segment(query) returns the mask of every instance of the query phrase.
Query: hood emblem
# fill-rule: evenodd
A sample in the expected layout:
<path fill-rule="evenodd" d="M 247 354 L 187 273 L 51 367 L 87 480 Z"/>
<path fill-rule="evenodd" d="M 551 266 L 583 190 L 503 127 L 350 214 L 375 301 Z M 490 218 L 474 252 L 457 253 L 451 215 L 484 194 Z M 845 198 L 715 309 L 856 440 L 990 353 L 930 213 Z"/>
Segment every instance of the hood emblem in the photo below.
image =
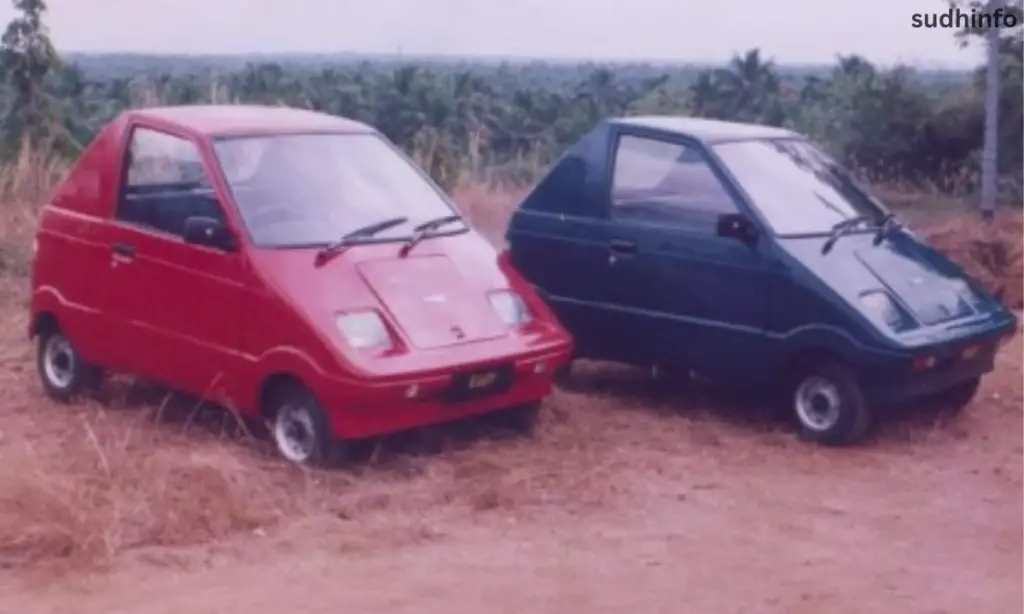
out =
<path fill-rule="evenodd" d="M 431 294 L 433 295 L 424 296 L 422 301 L 429 303 L 434 303 L 438 304 L 441 303 L 445 303 L 447 299 L 444 294 Z"/>
<path fill-rule="evenodd" d="M 452 325 L 450 330 L 456 338 L 461 340 L 466 336 L 464 331 L 457 325 Z"/>

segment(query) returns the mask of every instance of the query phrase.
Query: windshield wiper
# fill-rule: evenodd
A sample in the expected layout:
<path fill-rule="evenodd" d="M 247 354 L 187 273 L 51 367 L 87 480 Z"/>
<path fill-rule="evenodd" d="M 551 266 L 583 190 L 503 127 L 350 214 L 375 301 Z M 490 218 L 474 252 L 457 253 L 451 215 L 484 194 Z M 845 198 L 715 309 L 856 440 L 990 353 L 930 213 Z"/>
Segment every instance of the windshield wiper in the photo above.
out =
<path fill-rule="evenodd" d="M 831 228 L 830 235 L 823 245 L 820 253 L 826 254 L 830 251 L 838 239 L 851 231 L 859 224 L 869 220 L 868 216 L 857 216 L 839 222 Z"/>
<path fill-rule="evenodd" d="M 879 245 L 884 238 L 889 234 L 899 229 L 903 226 L 896 218 L 895 213 L 887 213 L 878 221 L 878 229 L 873 240 L 873 245 Z"/>
<path fill-rule="evenodd" d="M 463 221 L 462 217 L 458 215 L 448 215 L 429 220 L 418 225 L 413 228 L 413 235 L 403 245 L 399 252 L 399 257 L 403 258 L 419 243 L 433 231 L 443 226 L 459 221 Z"/>
<path fill-rule="evenodd" d="M 363 239 L 369 238 L 378 233 L 402 224 L 408 221 L 408 217 L 395 217 L 361 227 L 344 235 L 337 241 L 328 245 L 317 252 L 315 259 L 315 266 L 322 266 L 342 252 L 344 248 Z"/>

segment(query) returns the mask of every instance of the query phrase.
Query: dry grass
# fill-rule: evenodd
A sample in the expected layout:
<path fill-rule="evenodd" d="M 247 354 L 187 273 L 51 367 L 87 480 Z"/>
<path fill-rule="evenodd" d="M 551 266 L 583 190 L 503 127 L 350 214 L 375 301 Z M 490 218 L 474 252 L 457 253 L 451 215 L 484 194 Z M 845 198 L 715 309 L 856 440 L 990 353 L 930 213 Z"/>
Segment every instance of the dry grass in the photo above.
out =
<path fill-rule="evenodd" d="M 223 415 L 127 381 L 112 381 L 100 399 L 62 408 L 44 400 L 37 390 L 25 328 L 25 266 L 34 218 L 34 207 L 63 170 L 60 165 L 26 153 L 18 165 L 0 171 L 0 260 L 0 434 L 0 566 L 29 566 L 40 563 L 93 564 L 148 546 L 185 545 L 218 541 L 234 535 L 267 531 L 285 518 L 331 517 L 346 548 L 358 548 L 369 541 L 416 542 L 438 536 L 447 519 L 497 512 L 513 518 L 551 507 L 575 513 L 628 496 L 641 496 L 647 487 L 636 475 L 670 475 L 693 481 L 686 458 L 667 462 L 683 443 L 693 455 L 714 457 L 714 472 L 736 467 L 757 467 L 797 446 L 806 463 L 829 462 L 824 453 L 798 443 L 772 425 L 744 415 L 736 422 L 709 417 L 716 403 L 700 395 L 682 400 L 655 390 L 634 371 L 594 365 L 583 368 L 582 391 L 558 393 L 534 441 L 490 441 L 471 427 L 427 429 L 385 444 L 370 464 L 348 472 L 310 472 L 287 466 L 268 452 L 266 444 L 241 435 Z M 1021 215 L 1008 213 L 993 230 L 963 215 L 929 223 L 923 232 L 992 287 L 1003 286 L 1011 303 L 1021 301 Z M 464 183 L 452 193 L 480 229 L 496 239 L 521 194 Z M 691 419 L 669 420 L 682 406 Z M 723 443 L 738 435 L 745 440 L 737 447 Z M 715 481 L 713 472 L 699 479 Z"/>

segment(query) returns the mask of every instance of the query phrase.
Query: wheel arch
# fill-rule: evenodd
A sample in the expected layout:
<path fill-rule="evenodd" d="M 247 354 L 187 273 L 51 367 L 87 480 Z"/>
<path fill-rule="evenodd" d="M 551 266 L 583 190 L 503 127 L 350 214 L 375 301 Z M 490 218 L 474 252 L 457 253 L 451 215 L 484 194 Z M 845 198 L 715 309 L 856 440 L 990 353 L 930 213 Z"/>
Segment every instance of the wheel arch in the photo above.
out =
<path fill-rule="evenodd" d="M 56 315 L 49 311 L 42 311 L 35 314 L 31 321 L 29 328 L 29 338 L 34 339 L 40 334 L 52 332 L 60 330 L 60 326 Z"/>
<path fill-rule="evenodd" d="M 297 387 L 308 388 L 299 376 L 292 372 L 280 370 L 272 372 L 266 375 L 260 382 L 257 392 L 257 404 L 260 415 L 266 418 L 271 418 L 272 408 L 271 404 L 275 395 L 280 391 L 292 387 Z"/>

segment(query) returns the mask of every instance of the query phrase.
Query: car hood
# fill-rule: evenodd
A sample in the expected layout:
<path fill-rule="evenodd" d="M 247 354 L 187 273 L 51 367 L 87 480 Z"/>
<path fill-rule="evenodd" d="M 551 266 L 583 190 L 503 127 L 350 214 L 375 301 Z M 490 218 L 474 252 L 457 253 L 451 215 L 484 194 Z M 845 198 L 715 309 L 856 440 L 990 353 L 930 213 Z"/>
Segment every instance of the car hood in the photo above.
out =
<path fill-rule="evenodd" d="M 508 333 L 507 326 L 498 316 L 486 295 L 485 289 L 473 284 L 464 276 L 447 255 L 440 254 L 363 262 L 356 264 L 357 271 L 413 345 L 421 349 L 427 349 L 499 337 Z"/>
<path fill-rule="evenodd" d="M 495 338 L 508 334 L 508 328 L 491 305 L 487 292 L 508 287 L 508 280 L 498 266 L 494 249 L 480 238 L 465 235 L 426 240 L 405 258 L 398 258 L 399 243 L 353 246 L 321 267 L 314 267 L 315 249 L 263 250 L 254 255 L 256 267 L 283 298 L 333 335 L 335 317 L 339 312 L 367 309 L 380 310 L 408 343 L 417 348 L 428 349 Z"/>
<path fill-rule="evenodd" d="M 861 293 L 884 288 L 922 325 L 929 326 L 1001 310 L 1000 306 L 986 295 L 978 294 L 971 296 L 965 293 L 962 283 L 971 281 L 962 270 L 943 255 L 904 231 L 897 231 L 875 246 L 872 234 L 857 234 L 841 237 L 827 254 L 820 253 L 824 238 L 791 240 L 787 248 L 803 264 L 856 307 Z"/>

